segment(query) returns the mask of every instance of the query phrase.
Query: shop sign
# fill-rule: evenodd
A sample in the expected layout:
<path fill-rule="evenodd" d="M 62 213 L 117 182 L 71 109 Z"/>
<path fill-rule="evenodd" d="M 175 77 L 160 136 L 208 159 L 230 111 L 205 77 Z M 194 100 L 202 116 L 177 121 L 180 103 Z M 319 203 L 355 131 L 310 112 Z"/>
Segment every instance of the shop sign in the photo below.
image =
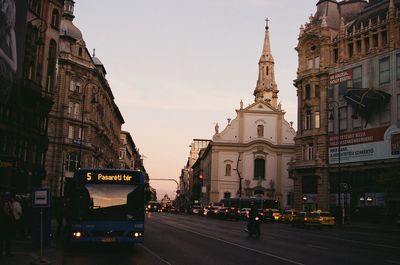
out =
<path fill-rule="evenodd" d="M 395 126 L 375 128 L 361 131 L 346 133 L 340 135 L 340 163 L 346 163 L 376 160 L 385 159 L 400 158 L 400 129 Z M 333 135 L 329 137 L 329 164 L 337 164 L 339 161 L 339 135 Z"/>
<path fill-rule="evenodd" d="M 348 70 L 337 73 L 331 74 L 329 78 L 330 78 L 329 83 L 331 85 L 335 85 L 352 80 L 352 69 L 348 69 Z"/>

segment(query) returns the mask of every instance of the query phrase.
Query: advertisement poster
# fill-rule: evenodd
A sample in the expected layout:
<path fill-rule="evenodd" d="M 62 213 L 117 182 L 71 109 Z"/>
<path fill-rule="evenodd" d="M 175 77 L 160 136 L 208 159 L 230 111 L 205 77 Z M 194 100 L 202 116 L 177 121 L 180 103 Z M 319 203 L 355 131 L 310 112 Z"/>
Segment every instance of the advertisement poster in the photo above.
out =
<path fill-rule="evenodd" d="M 395 126 L 388 127 L 382 127 L 347 133 L 340 134 L 340 163 L 346 163 L 377 160 L 384 159 L 400 158 L 400 129 Z M 337 164 L 339 161 L 339 139 L 338 135 L 331 135 L 329 138 L 329 164 Z"/>
<path fill-rule="evenodd" d="M 26 31 L 27 1 L 7 0 L 1 0 L 0 3 L 0 100 L 5 103 L 13 93 L 15 86 L 21 78 L 22 74 L 24 46 Z"/>
<path fill-rule="evenodd" d="M 329 78 L 330 79 L 329 82 L 330 85 L 335 85 L 352 80 L 352 69 L 348 69 L 348 70 L 342 72 L 331 74 Z"/>

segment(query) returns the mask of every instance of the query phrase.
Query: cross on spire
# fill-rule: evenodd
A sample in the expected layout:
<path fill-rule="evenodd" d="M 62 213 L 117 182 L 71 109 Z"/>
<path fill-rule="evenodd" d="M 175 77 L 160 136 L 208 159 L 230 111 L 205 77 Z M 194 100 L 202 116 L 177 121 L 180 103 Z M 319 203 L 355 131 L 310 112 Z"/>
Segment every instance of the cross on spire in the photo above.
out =
<path fill-rule="evenodd" d="M 268 30 L 269 28 L 268 22 L 271 21 L 267 18 L 264 20 L 266 21 L 266 25 L 265 29 Z"/>

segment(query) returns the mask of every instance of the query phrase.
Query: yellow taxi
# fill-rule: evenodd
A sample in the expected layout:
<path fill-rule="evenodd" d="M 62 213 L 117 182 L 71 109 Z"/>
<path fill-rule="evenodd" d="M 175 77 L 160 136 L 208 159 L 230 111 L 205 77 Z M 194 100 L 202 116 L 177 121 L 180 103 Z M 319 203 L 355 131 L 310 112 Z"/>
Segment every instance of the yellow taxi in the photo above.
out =
<path fill-rule="evenodd" d="M 329 212 L 320 211 L 320 217 L 321 225 L 326 226 L 334 226 L 335 224 L 335 217 Z"/>
<path fill-rule="evenodd" d="M 275 221 L 279 221 L 281 218 L 281 212 L 277 209 L 271 209 L 273 217 Z"/>
<path fill-rule="evenodd" d="M 294 217 L 297 213 L 298 212 L 292 209 L 286 209 L 288 210 L 284 210 L 280 218 L 280 221 L 286 223 L 290 223 L 292 222 Z"/>

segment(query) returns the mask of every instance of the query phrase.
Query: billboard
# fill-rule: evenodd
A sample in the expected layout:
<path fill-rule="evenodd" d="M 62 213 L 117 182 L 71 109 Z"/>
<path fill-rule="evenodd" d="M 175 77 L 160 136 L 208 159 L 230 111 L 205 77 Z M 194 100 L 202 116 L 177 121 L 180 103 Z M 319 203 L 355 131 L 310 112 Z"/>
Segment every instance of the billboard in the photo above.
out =
<path fill-rule="evenodd" d="M 339 135 L 329 135 L 329 164 L 337 164 L 339 161 L 339 141 L 340 139 L 340 163 L 346 163 L 366 161 L 397 158 L 400 158 L 400 128 L 393 126 L 382 127 L 364 130 L 341 134 L 339 139 Z"/>
<path fill-rule="evenodd" d="M 22 73 L 24 53 L 24 46 L 26 31 L 27 3 L 29 1 L 5 0 L 1 0 L 0 3 L 0 100 L 5 103 L 13 93 L 13 89 L 15 89 L 17 83 L 21 79 Z"/>
<path fill-rule="evenodd" d="M 331 85 L 335 85 L 352 80 L 352 69 L 348 69 L 348 70 L 332 74 L 330 74 L 329 79 L 329 84 Z"/>

